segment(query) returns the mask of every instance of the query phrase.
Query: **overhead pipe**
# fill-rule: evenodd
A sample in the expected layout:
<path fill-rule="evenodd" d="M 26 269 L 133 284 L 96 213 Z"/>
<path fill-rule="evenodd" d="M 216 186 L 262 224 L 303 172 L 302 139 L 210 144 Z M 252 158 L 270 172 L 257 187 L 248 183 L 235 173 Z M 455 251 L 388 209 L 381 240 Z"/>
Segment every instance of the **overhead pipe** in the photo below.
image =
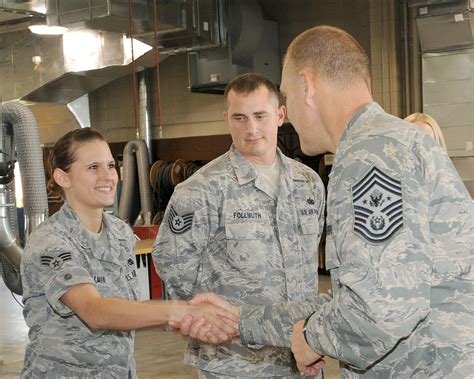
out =
<path fill-rule="evenodd" d="M 152 162 L 151 130 L 151 116 L 149 100 L 149 87 L 150 78 L 148 70 L 143 70 L 138 73 L 139 117 L 140 128 L 139 131 L 139 139 L 143 139 L 145 141 L 148 151 L 149 162 Z"/>
<path fill-rule="evenodd" d="M 7 286 L 15 293 L 22 294 L 21 281 L 19 274 L 21 260 L 23 249 L 18 245 L 16 237 L 17 221 L 14 188 L 14 170 L 16 156 L 19 162 L 24 199 L 25 221 L 25 236 L 27 236 L 46 218 L 48 210 L 46 183 L 43 165 L 42 152 L 40 144 L 39 133 L 34 115 L 27 107 L 19 103 L 5 103 L 0 106 L 1 125 L 0 134 L 0 146 L 2 154 L 0 154 L 0 251 L 3 269 L 3 278 Z"/>
<path fill-rule="evenodd" d="M 118 213 L 118 217 L 123 220 L 130 221 L 130 216 L 133 197 L 134 184 L 136 181 L 135 161 L 138 169 L 138 178 L 141 207 L 141 214 L 145 225 L 151 225 L 152 209 L 151 191 L 149 179 L 149 170 L 150 164 L 147 147 L 144 140 L 131 140 L 126 145 L 123 152 L 123 175 L 122 190 L 120 198 Z"/>

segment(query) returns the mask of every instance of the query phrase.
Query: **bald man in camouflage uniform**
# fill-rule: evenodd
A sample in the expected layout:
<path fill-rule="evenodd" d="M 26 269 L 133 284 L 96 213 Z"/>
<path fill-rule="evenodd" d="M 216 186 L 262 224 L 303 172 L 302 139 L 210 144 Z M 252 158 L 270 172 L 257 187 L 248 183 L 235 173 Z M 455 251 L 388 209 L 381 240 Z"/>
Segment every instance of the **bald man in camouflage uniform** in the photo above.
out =
<path fill-rule="evenodd" d="M 190 299 L 198 292 L 214 292 L 236 305 L 274 304 L 295 300 L 308 300 L 316 297 L 318 280 L 317 249 L 323 226 L 324 208 L 324 187 L 318 175 L 308 167 L 284 156 L 276 146 L 278 128 L 284 120 L 284 107 L 279 106 L 276 86 L 265 78 L 253 74 L 235 79 L 229 84 L 226 97 L 228 105 L 226 118 L 229 123 L 234 144 L 227 153 L 211 162 L 186 181 L 177 186 L 170 201 L 153 250 L 153 258 L 158 274 L 164 280 L 171 298 Z M 199 378 L 238 378 L 301 377 L 297 370 L 290 349 L 245 345 L 237 338 L 228 343 L 217 347 L 190 340 L 184 361 L 199 369 Z M 264 151 L 271 166 L 278 166 L 279 175 L 267 175 L 253 158 Z M 263 136 L 267 142 L 258 141 Z"/>
<path fill-rule="evenodd" d="M 21 267 L 23 286 L 24 317 L 29 328 L 29 342 L 26 348 L 22 378 L 136 378 L 135 369 L 133 331 L 99 330 L 93 331 L 69 308 L 61 301 L 61 297 L 70 289 L 81 284 L 91 284 L 96 287 L 101 296 L 118 297 L 137 300 L 139 296 L 135 262 L 133 252 L 135 240 L 132 232 L 128 225 L 116 218 L 104 213 L 103 218 L 105 232 L 100 235 L 93 235 L 83 227 L 74 211 L 65 203 L 59 211 L 39 226 L 26 245 Z"/>
<path fill-rule="evenodd" d="M 473 244 L 473 207 L 468 193 L 449 159 L 431 139 L 407 123 L 387 114 L 375 103 L 370 103 L 354 116 L 341 140 L 341 147 L 335 160 L 328 189 L 328 211 L 326 244 L 327 266 L 332 273 L 334 300 L 322 297 L 312 304 L 307 304 L 308 313 L 315 312 L 306 325 L 306 337 L 314 351 L 334 357 L 346 363 L 342 377 L 420 377 L 427 378 L 438 377 L 467 378 L 473 371 L 472 343 L 474 339 L 472 266 Z M 300 313 L 292 316 L 292 304 L 279 307 L 241 307 L 241 339 L 249 343 L 280 345 L 281 335 L 287 334 Z"/>
<path fill-rule="evenodd" d="M 307 374 L 313 372 L 312 364 L 326 354 L 342 361 L 342 378 L 469 378 L 474 374 L 474 275 L 472 270 L 474 257 L 474 203 L 446 153 L 427 135 L 414 126 L 386 113 L 373 101 L 370 91 L 370 69 L 366 55 L 354 39 L 340 29 L 324 26 L 311 29 L 298 36 L 290 45 L 285 60 L 281 90 L 287 97 L 288 115 L 299 135 L 303 151 L 311 156 L 327 150 L 336 154 L 328 186 L 326 258 L 333 282 L 333 299 L 318 297 L 313 303 L 307 305 L 309 317 L 294 324 L 291 345 L 300 370 Z M 293 306 L 289 304 L 276 307 L 241 307 L 241 339 L 248 343 L 279 344 L 278 332 L 291 329 L 290 324 L 296 321 Z"/>

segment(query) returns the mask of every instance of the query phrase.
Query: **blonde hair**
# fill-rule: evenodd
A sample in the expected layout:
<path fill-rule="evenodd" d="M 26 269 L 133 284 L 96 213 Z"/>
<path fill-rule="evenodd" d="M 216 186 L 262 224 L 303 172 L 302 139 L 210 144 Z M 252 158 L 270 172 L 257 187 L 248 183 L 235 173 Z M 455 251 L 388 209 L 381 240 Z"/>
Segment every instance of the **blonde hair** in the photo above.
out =
<path fill-rule="evenodd" d="M 428 124 L 431 128 L 433 132 L 435 141 L 441 146 L 443 150 L 447 152 L 447 148 L 441 129 L 439 125 L 432 117 L 427 114 L 418 112 L 409 115 L 404 120 L 412 123 L 417 122 L 422 122 Z"/>
<path fill-rule="evenodd" d="M 324 25 L 311 28 L 300 34 L 292 41 L 288 48 L 286 57 L 294 66 L 296 70 L 306 67 L 310 68 L 313 72 L 325 78 L 342 87 L 357 81 L 362 80 L 366 83 L 368 88 L 371 89 L 371 72 L 369 58 L 361 46 L 350 34 L 339 28 Z"/>

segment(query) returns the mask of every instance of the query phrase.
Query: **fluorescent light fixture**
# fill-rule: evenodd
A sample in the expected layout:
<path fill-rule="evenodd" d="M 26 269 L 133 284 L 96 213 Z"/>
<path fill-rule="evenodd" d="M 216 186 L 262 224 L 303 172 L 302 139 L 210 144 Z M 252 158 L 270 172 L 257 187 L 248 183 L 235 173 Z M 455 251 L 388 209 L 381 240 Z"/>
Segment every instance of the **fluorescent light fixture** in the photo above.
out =
<path fill-rule="evenodd" d="M 44 35 L 60 35 L 64 34 L 67 30 L 67 28 L 66 27 L 58 26 L 36 25 L 30 25 L 28 28 L 32 33 Z"/>

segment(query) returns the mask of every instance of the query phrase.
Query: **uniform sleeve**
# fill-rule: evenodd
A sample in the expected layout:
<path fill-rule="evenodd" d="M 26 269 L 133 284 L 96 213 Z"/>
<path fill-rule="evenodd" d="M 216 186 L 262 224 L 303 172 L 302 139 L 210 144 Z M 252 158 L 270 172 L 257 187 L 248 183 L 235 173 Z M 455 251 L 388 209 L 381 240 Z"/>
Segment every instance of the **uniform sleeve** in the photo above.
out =
<path fill-rule="evenodd" d="M 152 254 L 153 260 L 157 273 L 165 283 L 169 294 L 172 299 L 191 299 L 197 284 L 203 253 L 208 243 L 209 233 L 209 214 L 210 210 L 204 196 L 199 196 L 202 192 L 195 188 L 177 186 L 169 202 L 154 245 Z"/>
<path fill-rule="evenodd" d="M 95 284 L 93 279 L 89 273 L 81 263 L 81 258 L 78 251 L 65 241 L 57 237 L 43 236 L 43 238 L 37 238 L 29 240 L 25 249 L 25 256 L 22 265 L 22 276 L 26 289 L 24 300 L 27 301 L 28 297 L 39 296 L 44 295 L 49 305 L 59 314 L 65 317 L 75 313 L 59 299 L 69 290 L 75 286 L 82 284 Z"/>
<path fill-rule="evenodd" d="M 259 345 L 283 347 L 290 347 L 290 340 L 293 325 L 300 320 L 304 319 L 313 312 L 321 308 L 326 303 L 331 300 L 327 294 L 321 294 L 313 299 L 305 301 L 298 301 L 266 306 L 253 306 L 247 305 L 239 307 L 240 313 L 240 322 L 239 326 L 240 338 L 243 343 L 250 346 L 255 345 Z"/>
<path fill-rule="evenodd" d="M 315 313 L 308 322 L 306 335 L 311 346 L 316 352 L 334 357 L 358 369 L 366 369 L 388 354 L 401 339 L 408 338 L 419 322 L 428 316 L 430 305 L 430 288 L 432 265 L 429 230 L 429 206 L 430 188 L 424 175 L 426 167 L 414 151 L 388 143 L 380 151 L 375 143 L 364 145 L 339 167 L 342 172 L 338 179 L 334 203 L 328 211 L 328 232 L 326 250 L 335 259 L 330 262 L 331 275 L 338 285 L 334 290 L 334 298 Z"/>
<path fill-rule="evenodd" d="M 321 294 L 305 301 L 295 301 L 267 306 L 257 306 L 245 305 L 240 307 L 240 322 L 239 329 L 241 341 L 249 346 L 259 345 L 285 347 L 290 347 L 290 340 L 293 325 L 300 320 L 305 318 L 331 299 L 327 294 Z M 318 242 L 324 230 L 325 206 L 325 191 L 324 186 L 320 178 L 313 170 L 306 172 L 312 187 L 313 196 L 317 203 L 319 228 L 318 235 Z"/>

